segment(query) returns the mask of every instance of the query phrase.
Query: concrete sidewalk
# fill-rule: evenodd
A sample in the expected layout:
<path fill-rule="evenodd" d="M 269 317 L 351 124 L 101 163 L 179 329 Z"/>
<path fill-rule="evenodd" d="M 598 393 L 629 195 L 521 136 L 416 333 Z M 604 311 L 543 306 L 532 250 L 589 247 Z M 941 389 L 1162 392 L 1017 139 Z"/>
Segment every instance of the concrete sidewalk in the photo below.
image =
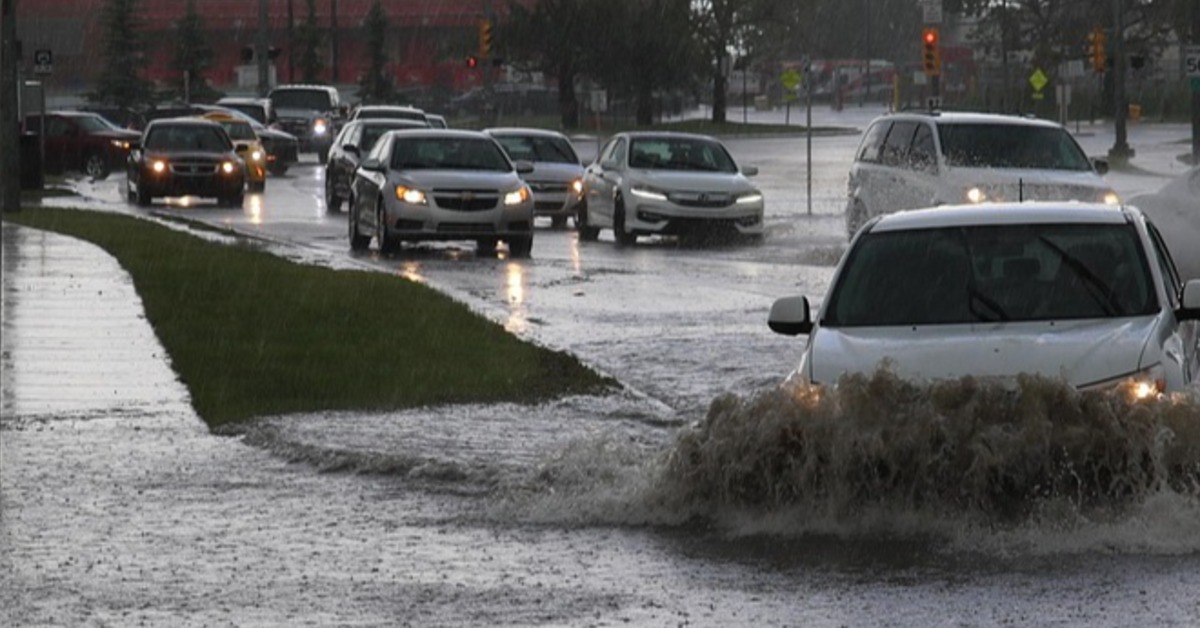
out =
<path fill-rule="evenodd" d="M 75 418 L 118 415 L 123 416 L 188 413 L 194 416 L 185 387 L 178 381 L 165 353 L 143 313 L 143 306 L 130 278 L 113 257 L 95 245 L 69 236 L 3 223 L 3 243 L 0 384 L 0 430 L 21 429 L 32 423 Z"/>

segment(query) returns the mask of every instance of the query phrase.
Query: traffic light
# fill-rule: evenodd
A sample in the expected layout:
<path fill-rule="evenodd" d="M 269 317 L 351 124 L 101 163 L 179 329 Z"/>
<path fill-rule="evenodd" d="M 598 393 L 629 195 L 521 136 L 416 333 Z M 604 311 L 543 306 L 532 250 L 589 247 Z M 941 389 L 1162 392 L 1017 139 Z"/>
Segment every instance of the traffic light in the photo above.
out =
<path fill-rule="evenodd" d="M 467 68 L 472 69 L 477 68 L 479 61 L 478 56 L 471 55 L 466 58 L 466 64 Z"/>
<path fill-rule="evenodd" d="M 489 56 L 493 41 L 493 24 L 489 19 L 484 19 L 479 22 L 478 43 L 478 49 L 479 57 L 486 58 Z"/>
<path fill-rule="evenodd" d="M 922 35 L 922 60 L 924 73 L 929 76 L 935 76 L 940 75 L 941 71 L 940 39 L 939 32 L 937 27 L 924 27 Z"/>
<path fill-rule="evenodd" d="M 1088 35 L 1089 45 L 1089 55 L 1093 71 L 1097 73 L 1104 73 L 1107 64 L 1106 41 L 1105 29 L 1097 27 Z"/>

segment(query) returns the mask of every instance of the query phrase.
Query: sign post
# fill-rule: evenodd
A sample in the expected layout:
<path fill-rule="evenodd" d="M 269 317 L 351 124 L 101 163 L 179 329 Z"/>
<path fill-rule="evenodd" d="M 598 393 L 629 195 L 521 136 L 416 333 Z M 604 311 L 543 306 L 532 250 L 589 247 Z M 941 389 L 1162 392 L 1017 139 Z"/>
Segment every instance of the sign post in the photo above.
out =
<path fill-rule="evenodd" d="M 32 72 L 35 76 L 47 76 L 52 74 L 53 70 L 53 54 L 51 49 L 39 49 L 34 52 Z"/>

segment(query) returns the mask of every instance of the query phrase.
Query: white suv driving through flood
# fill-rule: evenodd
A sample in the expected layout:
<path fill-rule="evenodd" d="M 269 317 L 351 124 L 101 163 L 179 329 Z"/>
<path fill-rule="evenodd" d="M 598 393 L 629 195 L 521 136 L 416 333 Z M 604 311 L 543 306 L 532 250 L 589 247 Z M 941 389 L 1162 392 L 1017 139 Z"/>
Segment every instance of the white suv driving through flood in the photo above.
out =
<path fill-rule="evenodd" d="M 1038 200 L 1047 201 L 1073 200 L 1114 204 L 1120 199 L 1102 177 L 1108 170 L 1107 160 L 1089 158 L 1065 127 L 1050 121 L 1012 115 L 934 111 L 894 113 L 875 118 L 864 133 L 849 174 L 845 225 L 851 238 L 871 217 L 901 210 L 948 204 Z"/>

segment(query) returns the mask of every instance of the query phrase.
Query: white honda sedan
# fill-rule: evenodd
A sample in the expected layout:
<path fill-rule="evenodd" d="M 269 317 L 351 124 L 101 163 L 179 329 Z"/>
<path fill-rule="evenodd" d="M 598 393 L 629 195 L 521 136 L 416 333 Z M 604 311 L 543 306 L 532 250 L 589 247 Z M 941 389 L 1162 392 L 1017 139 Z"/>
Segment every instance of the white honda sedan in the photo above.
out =
<path fill-rule="evenodd" d="M 740 168 L 724 146 L 716 139 L 705 135 L 648 131 L 617 133 L 602 147 L 595 162 L 587 167 L 583 181 L 584 203 L 576 218 L 581 240 L 595 240 L 602 228 L 612 229 L 617 244 L 632 245 L 639 235 L 680 235 L 717 229 L 758 240 L 763 234 L 764 199 L 762 194 L 746 177 L 758 174 L 755 166 Z"/>
<path fill-rule="evenodd" d="M 1143 395 L 1194 390 L 1200 360 L 1200 280 L 1182 281 L 1157 228 L 1135 207 L 1071 202 L 948 206 L 894 213 L 869 221 L 854 238 L 835 273 L 829 293 L 814 320 L 805 296 L 786 297 L 773 303 L 768 326 L 777 333 L 809 336 L 793 379 L 834 386 L 844 373 L 869 373 L 886 361 L 904 379 L 927 380 L 973 376 L 1010 380 L 1022 372 L 1064 379 L 1080 390 L 1126 385 Z"/>

